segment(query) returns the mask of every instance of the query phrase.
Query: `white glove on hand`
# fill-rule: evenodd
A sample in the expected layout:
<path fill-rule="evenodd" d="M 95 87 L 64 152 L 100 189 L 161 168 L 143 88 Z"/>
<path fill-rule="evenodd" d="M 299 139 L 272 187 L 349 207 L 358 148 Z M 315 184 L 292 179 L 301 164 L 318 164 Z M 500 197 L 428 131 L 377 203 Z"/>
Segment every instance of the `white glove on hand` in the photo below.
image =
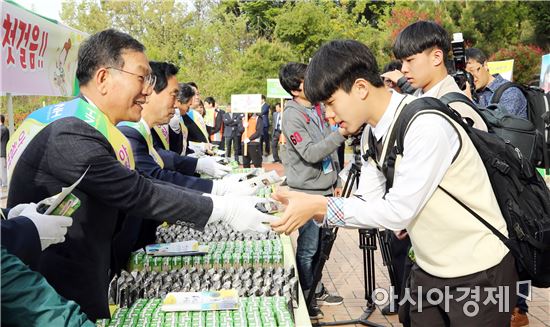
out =
<path fill-rule="evenodd" d="M 39 214 L 36 210 L 38 204 L 32 203 L 27 204 L 21 204 L 11 209 L 8 215 L 8 219 L 10 219 L 18 216 L 22 216 L 26 217 L 32 221 L 37 229 L 40 240 L 42 250 L 53 244 L 60 243 L 65 241 L 65 235 L 67 232 L 67 228 L 72 225 L 73 219 L 69 217 Z"/>
<path fill-rule="evenodd" d="M 170 119 L 169 124 L 170 128 L 175 132 L 179 134 L 181 130 L 180 121 L 180 117 L 179 109 L 175 109 L 175 113 L 173 117 Z"/>
<path fill-rule="evenodd" d="M 222 197 L 218 196 L 211 196 L 213 203 L 213 210 L 208 223 L 210 223 L 222 220 L 229 224 L 231 227 L 240 232 L 257 232 L 266 233 L 271 229 L 270 225 L 264 223 L 270 223 L 276 220 L 278 218 L 259 212 L 254 206 L 254 202 L 250 200 L 250 197 L 232 197 L 226 196 Z"/>
<path fill-rule="evenodd" d="M 246 139 L 242 142 L 245 144 L 249 143 L 250 141 L 250 139 L 248 138 L 244 138 Z"/>
<path fill-rule="evenodd" d="M 198 159 L 196 168 L 196 172 L 206 174 L 215 178 L 220 178 L 228 174 L 232 169 L 228 166 L 222 165 L 216 162 L 215 158 L 209 157 L 203 157 Z"/>
<path fill-rule="evenodd" d="M 223 181 L 230 183 L 236 183 L 247 180 L 246 176 L 249 174 L 245 173 L 233 173 L 235 174 L 230 174 L 226 175 L 223 179 Z"/>
<path fill-rule="evenodd" d="M 239 182 L 235 182 L 224 180 L 213 180 L 213 186 L 211 194 L 216 195 L 225 195 L 248 196 L 256 195 L 256 194 L 260 186 L 252 185 L 247 181 Z"/>

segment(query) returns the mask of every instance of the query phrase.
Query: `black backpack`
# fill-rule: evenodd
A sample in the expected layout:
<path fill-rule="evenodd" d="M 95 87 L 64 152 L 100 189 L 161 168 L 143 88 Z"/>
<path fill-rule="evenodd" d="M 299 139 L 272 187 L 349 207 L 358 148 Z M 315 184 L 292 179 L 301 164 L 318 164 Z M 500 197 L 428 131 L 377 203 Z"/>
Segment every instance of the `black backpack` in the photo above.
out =
<path fill-rule="evenodd" d="M 382 170 L 387 179 L 387 190 L 392 186 L 397 155 L 402 155 L 405 134 L 412 118 L 419 112 L 425 110 L 435 110 L 446 119 L 453 120 L 462 126 L 473 143 L 479 154 L 487 171 L 490 181 L 508 230 L 508 238 L 501 233 L 480 216 L 440 186 L 442 190 L 469 212 L 488 228 L 508 247 L 515 258 L 520 280 L 531 280 L 534 287 L 550 287 L 550 191 L 542 177 L 535 168 L 522 154 L 520 150 L 507 141 L 494 134 L 481 131 L 467 125 L 457 113 L 437 99 L 425 97 L 415 100 L 407 105 L 402 111 L 388 140 L 389 147 L 387 152 Z"/>
<path fill-rule="evenodd" d="M 517 87 L 523 94 L 527 101 L 527 109 L 528 119 L 534 124 L 536 128 L 544 137 L 544 142 L 546 145 L 544 148 L 545 161 L 543 166 L 548 169 L 550 163 L 548 159 L 548 155 L 550 150 L 550 138 L 548 134 L 548 130 L 543 117 L 550 112 L 550 93 L 545 93 L 543 89 L 537 87 L 520 84 L 512 82 L 508 82 L 498 87 L 495 91 L 491 99 L 491 104 L 498 104 L 504 92 L 511 87 Z"/>
<path fill-rule="evenodd" d="M 544 136 L 538 132 L 535 125 L 530 121 L 508 113 L 505 109 L 501 109 L 498 105 L 492 104 L 485 108 L 480 108 L 462 93 L 452 92 L 445 95 L 439 99 L 446 105 L 457 102 L 463 103 L 469 106 L 480 114 L 487 126 L 490 133 L 494 133 L 505 140 L 509 140 L 511 144 L 519 148 L 524 156 L 529 161 L 538 167 L 542 166 L 544 161 L 543 150 Z"/>

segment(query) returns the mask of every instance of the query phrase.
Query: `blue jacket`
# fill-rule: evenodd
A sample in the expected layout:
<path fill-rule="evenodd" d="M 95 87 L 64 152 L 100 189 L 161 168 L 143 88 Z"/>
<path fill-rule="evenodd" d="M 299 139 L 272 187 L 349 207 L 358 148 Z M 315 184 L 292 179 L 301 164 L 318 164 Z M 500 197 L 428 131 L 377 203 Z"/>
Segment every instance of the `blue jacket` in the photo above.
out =
<path fill-rule="evenodd" d="M 119 130 L 127 137 L 131 144 L 137 169 L 141 173 L 154 178 L 180 186 L 191 189 L 207 193 L 210 193 L 212 189 L 213 183 L 212 181 L 203 179 L 197 177 L 185 175 L 177 171 L 161 168 L 149 154 L 149 152 L 146 141 L 140 133 L 134 128 L 126 126 L 119 126 Z"/>

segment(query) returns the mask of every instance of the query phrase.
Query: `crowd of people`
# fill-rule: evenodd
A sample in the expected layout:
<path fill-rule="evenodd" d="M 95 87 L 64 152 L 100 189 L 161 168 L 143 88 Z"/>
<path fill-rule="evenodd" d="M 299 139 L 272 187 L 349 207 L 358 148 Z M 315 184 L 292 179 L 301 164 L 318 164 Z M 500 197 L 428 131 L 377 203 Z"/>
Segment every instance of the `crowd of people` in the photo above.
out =
<path fill-rule="evenodd" d="M 513 256 L 500 239 L 445 194 L 447 190 L 485 218 L 496 229 L 507 236 L 507 228 L 479 154 L 461 125 L 443 115 L 425 113 L 414 117 L 404 137 L 404 149 L 390 179 L 386 174 L 390 138 L 397 119 L 406 106 L 419 97 L 441 98 L 452 91 L 472 96 L 469 86 L 462 90 L 450 74 L 449 57 L 451 43 L 448 32 L 432 21 L 418 21 L 401 30 L 392 49 L 396 60 L 381 70 L 367 45 L 351 40 L 334 40 L 320 47 L 308 64 L 291 62 L 280 67 L 279 82 L 292 99 L 271 108 L 263 95 L 259 113 L 233 113 L 230 105 L 220 106 L 212 96 L 202 99 L 197 83 L 178 81 L 178 67 L 169 62 L 149 61 L 144 46 L 130 35 L 110 29 L 92 35 L 79 47 L 77 75 L 81 93 L 76 99 L 38 109 L 23 122 L 2 154 L 2 187 L 9 177 L 8 209 L 2 222 L 2 317 L 7 325 L 58 325 L 85 326 L 108 316 L 108 281 L 125 267 L 131 252 L 155 241 L 155 230 L 160 223 L 183 221 L 193 228 L 202 229 L 208 223 L 223 220 L 239 231 L 267 232 L 270 226 L 277 232 L 289 234 L 299 229 L 296 257 L 299 278 L 305 297 L 315 292 L 309 311 L 311 319 L 323 319 L 322 305 L 340 305 L 344 299 L 313 280 L 325 228 L 379 228 L 388 231 L 391 241 L 396 294 L 382 314 L 397 314 L 404 326 L 525 326 L 528 322 L 526 301 L 514 293 L 518 277 Z M 288 188 L 273 196 L 287 207 L 280 219 L 261 213 L 254 207 L 256 187 L 230 174 L 231 169 L 210 155 L 216 148 L 244 167 L 261 167 L 265 157 L 272 154 L 274 162 L 283 164 Z M 473 77 L 475 99 L 481 108 L 490 104 L 494 91 L 506 81 L 498 74 L 492 75 L 487 66 L 487 57 L 480 49 L 468 48 L 466 69 Z M 352 135 L 361 139 L 361 175 L 354 196 L 342 199 L 342 181 L 338 173 L 343 169 L 345 140 Z M 73 192 L 82 204 L 71 218 L 40 214 L 35 204 L 82 178 Z M 527 99 L 513 86 L 502 94 L 499 104 L 512 115 L 527 119 Z M 489 127 L 477 111 L 462 102 L 450 105 L 471 127 L 488 132 Z M 407 291 L 415 299 L 425 299 L 433 289 L 455 300 L 437 303 L 422 301 L 399 305 Z M 473 317 L 462 310 L 470 298 L 461 296 L 463 289 L 478 292 L 478 312 Z M 487 288 L 509 287 L 503 306 L 488 300 Z M 1 115 L 2 145 L 7 141 Z M 412 247 L 415 259 L 408 255 Z"/>

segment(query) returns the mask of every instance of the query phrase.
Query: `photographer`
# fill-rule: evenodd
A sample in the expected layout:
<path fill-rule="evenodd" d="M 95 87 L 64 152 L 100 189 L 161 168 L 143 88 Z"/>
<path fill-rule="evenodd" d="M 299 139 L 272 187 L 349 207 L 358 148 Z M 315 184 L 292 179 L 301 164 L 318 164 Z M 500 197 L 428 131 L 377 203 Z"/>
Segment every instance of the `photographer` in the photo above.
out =
<path fill-rule="evenodd" d="M 491 102 L 493 95 L 500 86 L 509 82 L 499 74 L 492 75 L 489 70 L 487 57 L 480 49 L 474 48 L 470 48 L 466 50 L 467 63 L 466 70 L 471 73 L 474 79 L 475 88 L 478 98 L 477 103 L 482 107 L 487 107 Z M 510 87 L 503 92 L 498 104 L 502 107 L 506 109 L 508 113 L 512 114 L 524 119 L 528 119 L 527 110 L 527 100 L 520 89 L 516 87 Z"/>

